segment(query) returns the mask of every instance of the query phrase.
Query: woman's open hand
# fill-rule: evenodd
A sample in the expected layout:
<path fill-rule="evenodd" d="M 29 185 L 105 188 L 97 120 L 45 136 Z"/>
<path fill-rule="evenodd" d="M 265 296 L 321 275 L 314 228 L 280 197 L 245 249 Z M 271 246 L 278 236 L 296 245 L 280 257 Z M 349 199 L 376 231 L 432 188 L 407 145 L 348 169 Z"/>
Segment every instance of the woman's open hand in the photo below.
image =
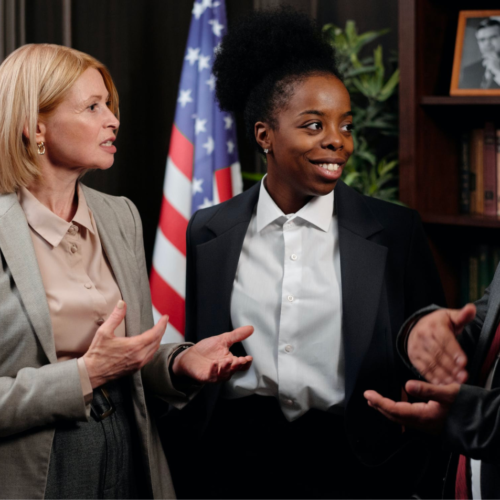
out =
<path fill-rule="evenodd" d="M 163 335 L 167 326 L 168 316 L 163 316 L 153 328 L 133 337 L 116 337 L 114 331 L 125 318 L 126 310 L 126 305 L 124 301 L 119 301 L 117 305 L 109 317 L 99 328 L 87 352 L 83 357 L 92 387 L 96 388 L 111 380 L 136 372 L 151 360 L 158 349 Z"/>
<path fill-rule="evenodd" d="M 173 373 L 177 376 L 185 376 L 195 380 L 201 383 L 214 383 L 227 381 L 237 371 L 247 370 L 250 366 L 252 361 L 252 356 L 247 356 L 237 357 L 232 354 L 229 349 L 234 343 L 242 341 L 251 335 L 254 330 L 252 326 L 243 326 L 232 331 L 216 336 L 204 339 L 180 354 L 175 359 L 172 368 Z"/>

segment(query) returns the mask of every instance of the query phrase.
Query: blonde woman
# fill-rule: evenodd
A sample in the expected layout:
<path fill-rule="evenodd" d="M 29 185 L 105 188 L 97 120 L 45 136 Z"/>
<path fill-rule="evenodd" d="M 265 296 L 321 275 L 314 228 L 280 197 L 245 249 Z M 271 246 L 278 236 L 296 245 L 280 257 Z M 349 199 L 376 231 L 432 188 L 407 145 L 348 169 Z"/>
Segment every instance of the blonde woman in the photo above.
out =
<path fill-rule="evenodd" d="M 174 493 L 166 461 L 145 401 L 146 392 L 182 407 L 195 389 L 176 390 L 174 378 L 185 388 L 192 382 L 214 382 L 228 379 L 234 371 L 248 367 L 251 357 L 233 358 L 228 349 L 232 343 L 249 336 L 253 328 L 245 327 L 198 344 L 159 345 L 168 320 L 165 316 L 153 327 L 140 217 L 131 201 L 99 193 L 78 182 L 85 171 L 112 167 L 118 121 L 118 93 L 106 68 L 92 57 L 72 49 L 53 45 L 27 45 L 14 52 L 0 67 L 0 462 L 0 497 L 11 498 L 172 498 Z"/>

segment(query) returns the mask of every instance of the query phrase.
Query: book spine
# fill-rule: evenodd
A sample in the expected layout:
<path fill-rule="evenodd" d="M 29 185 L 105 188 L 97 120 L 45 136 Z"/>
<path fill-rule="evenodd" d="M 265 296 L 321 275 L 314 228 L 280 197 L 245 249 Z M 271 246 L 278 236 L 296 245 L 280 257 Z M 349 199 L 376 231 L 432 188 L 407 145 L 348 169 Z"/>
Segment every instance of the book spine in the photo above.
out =
<path fill-rule="evenodd" d="M 477 214 L 484 214 L 484 158 L 483 152 L 484 148 L 484 129 L 479 129 L 476 135 L 476 144 L 475 151 L 476 157 L 474 161 L 476 162 L 476 184 L 477 206 Z"/>
<path fill-rule="evenodd" d="M 476 150 L 479 143 L 480 129 L 474 129 L 471 134 L 470 147 L 470 157 L 469 155 L 470 163 L 470 213 L 474 214 L 478 214 L 477 191 L 477 154 Z"/>
<path fill-rule="evenodd" d="M 474 253 L 469 256 L 469 300 L 474 303 L 478 298 L 478 256 Z"/>
<path fill-rule="evenodd" d="M 484 175 L 484 215 L 497 216 L 497 191 L 496 154 L 496 131 L 493 123 L 487 122 L 485 125 L 484 134 L 483 153 Z"/>
<path fill-rule="evenodd" d="M 460 206 L 460 214 L 470 214 L 470 141 L 470 132 L 464 132 L 461 137 L 460 150 Z"/>
<path fill-rule="evenodd" d="M 485 245 L 481 245 L 478 249 L 478 288 L 477 292 L 479 298 L 483 296 L 487 287 L 489 286 L 491 279 L 491 268 L 492 262 L 490 258 L 490 251 L 489 247 Z"/>
<path fill-rule="evenodd" d="M 496 129 L 496 161 L 497 181 L 497 215 L 500 216 L 500 129 Z"/>

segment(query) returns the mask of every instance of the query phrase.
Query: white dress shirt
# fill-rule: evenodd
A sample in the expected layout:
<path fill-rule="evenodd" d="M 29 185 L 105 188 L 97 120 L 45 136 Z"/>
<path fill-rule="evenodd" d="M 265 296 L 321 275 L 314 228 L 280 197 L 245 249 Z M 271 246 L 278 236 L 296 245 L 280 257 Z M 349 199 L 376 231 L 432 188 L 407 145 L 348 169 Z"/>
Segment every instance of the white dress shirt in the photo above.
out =
<path fill-rule="evenodd" d="M 268 194 L 262 181 L 259 198 L 245 237 L 233 286 L 231 301 L 231 320 L 234 328 L 249 324 L 255 327 L 253 335 L 242 342 L 246 351 L 254 359 L 249 371 L 236 373 L 225 386 L 224 397 L 234 398 L 255 394 L 276 397 L 286 418 L 292 422 L 312 408 L 326 411 L 340 409 L 345 397 L 341 283 L 337 217 L 333 213 L 334 193 L 314 198 L 296 214 L 285 215 Z"/>

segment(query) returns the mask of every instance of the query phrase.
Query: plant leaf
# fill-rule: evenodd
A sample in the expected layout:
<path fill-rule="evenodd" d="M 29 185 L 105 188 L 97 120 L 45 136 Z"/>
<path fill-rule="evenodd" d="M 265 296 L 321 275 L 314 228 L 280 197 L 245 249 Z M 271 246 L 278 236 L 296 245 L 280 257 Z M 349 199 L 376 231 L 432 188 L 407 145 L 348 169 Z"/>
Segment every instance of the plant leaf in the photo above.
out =
<path fill-rule="evenodd" d="M 391 29 L 384 29 L 379 31 L 369 31 L 362 34 L 358 36 L 356 45 L 354 49 L 357 54 L 363 46 L 371 42 L 380 36 L 388 33 Z"/>
<path fill-rule="evenodd" d="M 245 172 L 241 172 L 241 175 L 243 179 L 251 180 L 252 181 L 257 181 L 255 182 L 262 180 L 265 174 L 263 173 Z"/>
<path fill-rule="evenodd" d="M 387 100 L 394 92 L 399 82 L 400 76 L 400 72 L 398 68 L 391 76 L 384 86 L 381 90 L 379 95 L 378 100 L 382 102 Z"/>

